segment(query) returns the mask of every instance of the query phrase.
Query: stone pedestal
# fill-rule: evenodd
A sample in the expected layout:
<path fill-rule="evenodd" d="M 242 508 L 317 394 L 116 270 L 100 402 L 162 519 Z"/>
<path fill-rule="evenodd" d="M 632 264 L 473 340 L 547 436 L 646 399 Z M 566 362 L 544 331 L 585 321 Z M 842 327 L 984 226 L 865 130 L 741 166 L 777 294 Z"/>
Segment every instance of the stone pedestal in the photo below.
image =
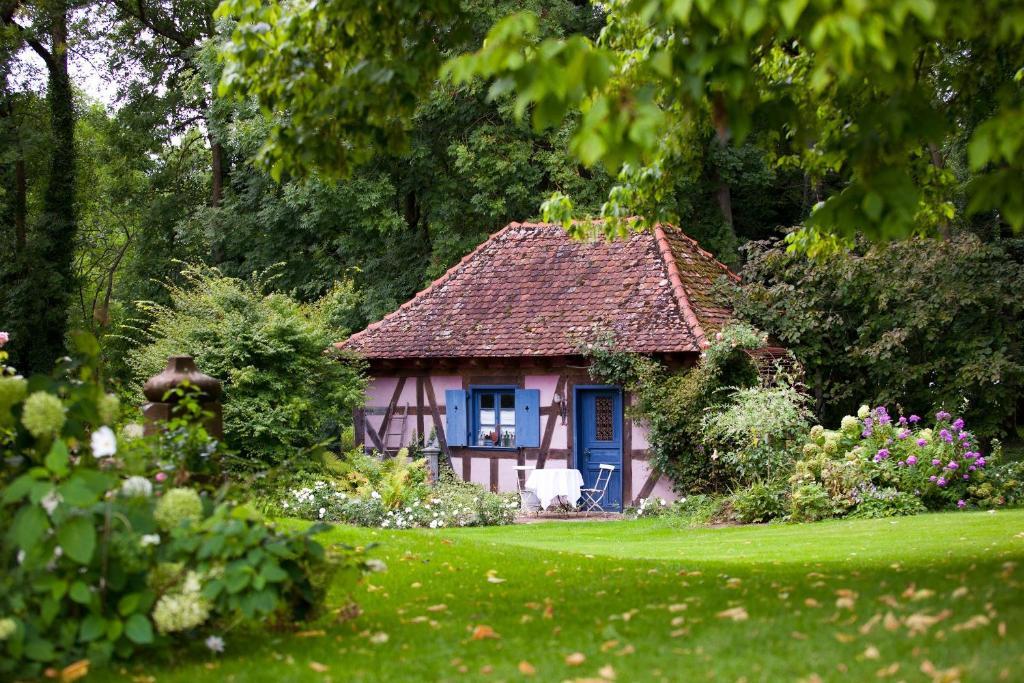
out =
<path fill-rule="evenodd" d="M 167 393 L 186 386 L 196 388 L 201 394 L 199 398 L 203 411 L 210 414 L 204 420 L 204 426 L 209 434 L 218 439 L 223 438 L 223 428 L 222 409 L 220 401 L 222 386 L 219 381 L 199 371 L 190 355 L 169 356 L 167 367 L 160 373 L 149 379 L 143 387 L 143 392 L 149 402 L 143 405 L 144 431 L 146 435 L 157 433 L 160 428 L 160 424 L 178 416 L 178 402 L 180 397 Z"/>

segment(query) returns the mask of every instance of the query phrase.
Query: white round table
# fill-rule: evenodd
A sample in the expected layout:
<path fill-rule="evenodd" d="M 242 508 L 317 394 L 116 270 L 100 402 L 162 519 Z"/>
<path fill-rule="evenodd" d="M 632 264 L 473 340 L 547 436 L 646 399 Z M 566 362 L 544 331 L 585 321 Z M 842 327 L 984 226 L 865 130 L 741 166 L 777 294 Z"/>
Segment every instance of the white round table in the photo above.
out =
<path fill-rule="evenodd" d="M 583 484 L 582 474 L 577 469 L 537 469 L 530 474 L 525 483 L 524 488 L 534 491 L 540 501 L 541 509 L 547 509 L 555 500 L 562 499 L 570 506 L 574 506 L 581 495 L 580 490 Z"/>

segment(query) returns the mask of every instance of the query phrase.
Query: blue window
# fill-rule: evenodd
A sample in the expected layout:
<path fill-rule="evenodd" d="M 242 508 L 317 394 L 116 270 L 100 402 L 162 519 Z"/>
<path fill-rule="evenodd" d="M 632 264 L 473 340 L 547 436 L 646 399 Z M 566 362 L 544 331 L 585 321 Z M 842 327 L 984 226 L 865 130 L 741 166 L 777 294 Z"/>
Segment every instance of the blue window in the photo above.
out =
<path fill-rule="evenodd" d="M 446 420 L 446 438 L 448 446 L 506 448 L 535 448 L 540 446 L 540 390 L 500 386 L 471 387 L 469 391 L 459 389 L 445 390 Z"/>
<path fill-rule="evenodd" d="M 473 412 L 473 428 L 471 434 L 471 445 L 482 447 L 493 447 L 512 448 L 516 447 L 516 393 L 514 387 L 488 387 L 471 389 Z"/>

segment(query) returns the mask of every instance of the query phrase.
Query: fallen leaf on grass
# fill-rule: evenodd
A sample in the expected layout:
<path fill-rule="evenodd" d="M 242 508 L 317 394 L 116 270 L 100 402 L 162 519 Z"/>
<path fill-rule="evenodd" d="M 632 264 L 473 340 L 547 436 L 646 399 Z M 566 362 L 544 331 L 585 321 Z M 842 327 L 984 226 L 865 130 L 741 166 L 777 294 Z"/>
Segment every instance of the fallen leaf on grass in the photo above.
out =
<path fill-rule="evenodd" d="M 495 632 L 491 626 L 481 624 L 474 628 L 471 636 L 473 640 L 494 639 L 500 638 L 500 635 Z"/>
<path fill-rule="evenodd" d="M 871 660 L 876 660 L 880 658 L 880 652 L 877 647 L 872 645 L 867 647 L 863 653 L 863 658 Z"/>
<path fill-rule="evenodd" d="M 793 631 L 790 635 L 793 639 L 800 640 L 807 640 L 808 636 L 805 634 L 797 631 Z"/>
<path fill-rule="evenodd" d="M 447 605 L 442 603 L 442 604 L 431 605 L 426 608 L 428 612 L 439 612 L 447 610 Z"/>
<path fill-rule="evenodd" d="M 990 624 L 990 619 L 984 615 L 975 615 L 964 622 L 953 626 L 952 630 L 955 632 L 966 630 L 972 630 Z"/>
<path fill-rule="evenodd" d="M 969 589 L 965 586 L 960 586 L 952 592 L 952 597 L 955 599 L 968 595 Z"/>
<path fill-rule="evenodd" d="M 912 614 L 906 618 L 905 623 L 911 636 L 925 633 L 930 627 L 948 618 L 952 613 L 950 610 L 946 609 L 934 615 L 929 615 L 923 612 Z"/>
<path fill-rule="evenodd" d="M 90 660 L 86 659 L 81 659 L 65 667 L 60 673 L 60 680 L 64 683 L 71 683 L 87 675 L 89 671 Z"/>
<path fill-rule="evenodd" d="M 619 640 L 610 640 L 603 643 L 600 648 L 602 652 L 607 652 L 613 649 L 619 645 Z"/>
<path fill-rule="evenodd" d="M 614 680 L 616 677 L 616 673 L 614 669 L 611 665 L 606 665 L 599 669 L 598 673 L 602 678 L 610 680 Z"/>
<path fill-rule="evenodd" d="M 672 604 L 667 607 L 669 612 L 674 612 L 683 611 L 687 609 L 688 605 L 685 603 L 679 603 L 677 604 Z"/>
<path fill-rule="evenodd" d="M 308 665 L 310 669 L 318 673 L 323 673 L 328 671 L 329 667 L 326 665 L 316 661 L 310 661 Z"/>
<path fill-rule="evenodd" d="M 921 672 L 930 677 L 934 683 L 959 683 L 961 675 L 959 668 L 955 667 L 945 670 L 936 668 L 929 660 L 925 660 L 920 667 Z"/>
<path fill-rule="evenodd" d="M 837 641 L 841 643 L 848 643 L 853 642 L 855 636 L 845 633 L 841 632 L 837 632 L 833 635 Z"/>
<path fill-rule="evenodd" d="M 535 675 L 536 671 L 535 667 L 531 664 L 525 660 L 519 662 L 518 667 L 519 672 L 525 676 L 531 676 Z"/>
<path fill-rule="evenodd" d="M 571 654 L 570 654 L 565 657 L 565 664 L 572 666 L 578 666 L 584 663 L 587 657 L 582 653 L 576 652 Z"/>
<path fill-rule="evenodd" d="M 369 641 L 373 644 L 378 644 L 376 645 L 387 643 L 389 639 L 389 635 L 384 632 L 377 632 L 370 636 Z"/>
<path fill-rule="evenodd" d="M 900 663 L 895 662 L 890 665 L 882 668 L 876 671 L 876 676 L 881 678 L 889 677 L 895 675 L 899 671 L 900 667 Z"/>
<path fill-rule="evenodd" d="M 804 605 L 811 608 L 815 608 L 820 607 L 820 603 L 814 598 L 809 597 L 804 600 Z"/>
<path fill-rule="evenodd" d="M 869 633 L 873 628 L 881 619 L 881 615 L 877 613 L 866 622 L 858 629 L 861 635 L 865 635 Z"/>
<path fill-rule="evenodd" d="M 887 612 L 883 620 L 883 625 L 886 630 L 890 631 L 894 631 L 898 629 L 900 625 L 899 619 L 894 616 L 891 612 Z"/>
<path fill-rule="evenodd" d="M 743 621 L 747 620 L 749 616 L 745 608 L 741 606 L 737 606 L 719 612 L 715 615 L 720 618 L 728 618 L 735 622 Z"/>
<path fill-rule="evenodd" d="M 631 644 L 627 644 L 615 654 L 619 656 L 629 655 L 635 653 L 635 647 Z"/>
<path fill-rule="evenodd" d="M 294 634 L 297 638 L 319 637 L 325 635 L 325 631 L 320 629 L 315 630 L 311 630 L 301 631 Z"/>

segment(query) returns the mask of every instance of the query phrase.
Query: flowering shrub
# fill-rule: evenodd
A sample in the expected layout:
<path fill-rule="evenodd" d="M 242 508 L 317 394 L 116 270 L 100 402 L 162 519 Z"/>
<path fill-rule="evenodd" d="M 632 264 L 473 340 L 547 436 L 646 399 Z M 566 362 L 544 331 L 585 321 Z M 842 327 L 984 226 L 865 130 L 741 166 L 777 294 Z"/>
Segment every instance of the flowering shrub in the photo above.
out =
<path fill-rule="evenodd" d="M 401 529 L 422 527 L 431 528 L 504 525 L 512 523 L 520 506 L 517 494 L 498 494 L 490 492 L 478 485 L 458 480 L 451 475 L 442 475 L 441 481 L 433 488 L 416 489 L 416 496 L 405 497 L 399 505 L 391 505 L 376 489 L 351 491 L 346 488 L 348 480 L 337 480 L 321 477 L 282 492 L 279 500 L 271 501 L 270 508 L 276 513 L 300 518 L 347 523 L 362 526 Z"/>
<path fill-rule="evenodd" d="M 1001 489 L 991 484 L 989 471 L 1000 456 L 998 441 L 989 455 L 982 454 L 976 438 L 966 427 L 964 420 L 940 410 L 934 417 L 934 425 L 926 428 L 918 415 L 892 417 L 883 405 L 874 409 L 862 405 L 857 416 L 844 416 L 839 430 L 827 430 L 820 426 L 813 427 L 791 480 L 795 486 L 813 483 L 822 486 L 832 500 L 839 515 L 868 507 L 859 516 L 879 516 L 885 509 L 897 514 L 909 514 L 921 509 L 962 508 L 974 504 L 998 504 Z M 917 499 L 918 504 L 909 503 L 907 495 Z"/>
<path fill-rule="evenodd" d="M 624 510 L 624 514 L 636 518 L 645 518 L 658 517 L 671 512 L 671 506 L 665 499 L 658 497 L 640 498 L 636 507 L 628 507 Z"/>
<path fill-rule="evenodd" d="M 169 478 L 159 436 L 122 444 L 104 421 L 113 405 L 96 380 L 98 347 L 91 337 L 74 338 L 82 360 L 65 360 L 52 377 L 17 378 L 9 368 L 3 368 L 0 395 L 5 395 L 0 420 L 0 678 L 37 677 L 43 669 L 85 659 L 92 662 L 130 656 L 139 649 L 171 645 L 177 637 L 191 639 L 203 631 L 217 631 L 244 618 L 268 617 L 285 623 L 310 616 L 323 597 L 328 579 L 341 568 L 357 571 L 364 566 L 360 556 L 351 551 L 334 557 L 313 539 L 317 526 L 300 533 L 277 531 L 244 509 L 184 485 L 190 474 L 177 468 Z M 224 636 L 211 634 L 223 647 Z"/>

